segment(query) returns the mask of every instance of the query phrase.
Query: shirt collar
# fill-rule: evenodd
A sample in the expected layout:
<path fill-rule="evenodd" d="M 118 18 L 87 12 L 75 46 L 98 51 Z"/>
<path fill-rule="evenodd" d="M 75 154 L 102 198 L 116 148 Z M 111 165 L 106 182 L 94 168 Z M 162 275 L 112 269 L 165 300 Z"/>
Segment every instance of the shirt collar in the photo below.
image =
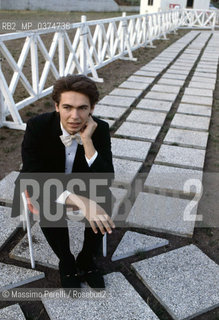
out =
<path fill-rule="evenodd" d="M 63 136 L 69 136 L 70 135 L 64 128 L 60 120 L 60 125 L 62 132 Z"/>

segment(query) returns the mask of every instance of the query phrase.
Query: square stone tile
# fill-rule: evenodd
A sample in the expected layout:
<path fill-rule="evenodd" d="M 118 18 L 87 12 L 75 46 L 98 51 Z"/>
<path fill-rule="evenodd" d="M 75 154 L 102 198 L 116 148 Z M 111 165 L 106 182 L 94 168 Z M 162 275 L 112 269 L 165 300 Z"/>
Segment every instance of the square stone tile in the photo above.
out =
<path fill-rule="evenodd" d="M 170 125 L 172 127 L 185 129 L 200 130 L 204 131 L 208 131 L 210 123 L 210 118 L 206 117 L 199 116 L 193 115 L 188 115 L 180 114 L 176 113 Z"/>
<path fill-rule="evenodd" d="M 158 111 L 169 112 L 171 108 L 172 104 L 171 102 L 159 100 L 145 99 L 141 99 L 141 101 L 137 104 L 136 108 L 150 110 Z"/>
<path fill-rule="evenodd" d="M 167 114 L 162 112 L 153 111 L 141 110 L 133 110 L 129 115 L 126 120 L 127 121 L 129 121 L 141 123 L 145 123 L 157 125 L 163 125 L 164 122 Z"/>
<path fill-rule="evenodd" d="M 196 72 L 211 74 L 214 74 L 216 77 L 217 69 L 217 68 L 212 67 L 214 68 L 212 68 L 208 66 L 203 67 L 198 65 L 196 68 Z"/>
<path fill-rule="evenodd" d="M 120 188 L 114 187 L 110 187 L 110 189 L 112 193 L 115 198 L 114 206 L 113 207 L 112 214 L 111 216 L 112 220 L 117 221 L 117 216 L 119 209 L 123 202 L 126 198 L 128 194 L 128 190 Z"/>
<path fill-rule="evenodd" d="M 187 237 L 192 237 L 194 228 L 197 210 L 197 202 L 195 202 L 193 207 L 189 209 L 190 200 L 182 199 L 155 194 L 140 192 L 137 197 L 135 202 L 126 220 L 129 225 L 133 226 L 166 233 L 175 234 Z"/>
<path fill-rule="evenodd" d="M 196 76 L 202 78 L 209 78 L 215 80 L 216 78 L 216 74 L 201 72 L 195 71 L 193 76 Z"/>
<path fill-rule="evenodd" d="M 31 269 L 29 269 L 8 264 L 5 264 L 0 262 L 0 291 L 7 290 L 18 287 L 19 286 L 41 279 L 45 277 L 45 273 L 41 272 Z"/>
<path fill-rule="evenodd" d="M 11 208 L 5 207 L 0 206 L 0 249 L 6 244 L 13 235 L 21 223 L 20 218 L 21 217 L 11 218 Z"/>
<path fill-rule="evenodd" d="M 155 141 L 158 134 L 159 134 L 161 127 L 153 125 L 130 122 L 124 122 L 115 133 L 117 135 L 119 135 L 128 138 L 132 138 L 137 140 L 150 141 Z"/>
<path fill-rule="evenodd" d="M 164 67 L 156 66 L 149 66 L 147 65 L 143 67 L 142 66 L 140 70 L 147 72 L 157 72 L 158 74 L 162 72 L 164 69 Z"/>
<path fill-rule="evenodd" d="M 152 83 L 154 80 L 154 78 L 145 76 L 141 76 L 134 75 L 130 76 L 127 80 L 129 82 L 138 82 L 146 84 L 144 85 L 148 84 L 148 85 Z"/>
<path fill-rule="evenodd" d="M 166 72 L 163 76 L 163 78 L 172 79 L 181 80 L 185 81 L 185 80 L 187 77 L 187 75 L 179 74 L 172 73 Z"/>
<path fill-rule="evenodd" d="M 122 274 L 118 272 L 114 272 L 106 275 L 104 277 L 106 288 L 103 292 L 97 292 L 89 288 L 83 289 L 84 296 L 78 296 L 74 299 L 66 297 L 61 298 L 60 297 L 57 304 L 57 299 L 50 299 L 46 297 L 42 298 L 42 301 L 47 312 L 51 320 L 74 320 L 78 319 L 85 320 L 105 320 L 109 319 L 109 315 L 111 320 L 120 319 L 127 320 L 134 319 L 143 320 L 147 319 L 154 320 L 159 320 L 159 319 L 135 290 Z M 59 296 L 65 296 L 60 293 Z"/>
<path fill-rule="evenodd" d="M 151 83 L 147 83 L 136 81 L 126 81 L 122 83 L 119 87 L 120 88 L 132 89 L 145 90 L 150 84 Z"/>
<path fill-rule="evenodd" d="M 101 116 L 100 119 L 108 123 L 109 124 L 109 128 L 110 128 L 115 124 L 116 120 L 105 119 L 101 119 Z"/>
<path fill-rule="evenodd" d="M 216 81 L 216 79 L 209 78 L 196 76 L 193 75 L 192 79 L 190 80 L 192 81 L 199 82 L 210 83 L 215 85 Z"/>
<path fill-rule="evenodd" d="M 26 320 L 26 319 L 23 313 L 21 308 L 20 308 L 19 304 L 16 304 L 0 309 L 0 319 L 3 320 Z"/>
<path fill-rule="evenodd" d="M 5 203 L 6 204 L 12 204 L 14 193 L 15 184 L 14 184 L 19 174 L 20 173 L 16 171 L 12 171 L 12 172 L 5 176 L 0 182 L 0 201 Z"/>
<path fill-rule="evenodd" d="M 184 147 L 191 147 L 205 150 L 207 145 L 208 137 L 208 132 L 200 132 L 180 129 L 170 128 L 167 133 L 165 137 L 163 142 L 166 144 L 173 144 L 178 145 Z"/>
<path fill-rule="evenodd" d="M 167 93 L 162 92 L 158 93 L 154 91 L 150 91 L 144 98 L 159 100 L 169 101 L 174 102 L 177 96 L 177 94 Z"/>
<path fill-rule="evenodd" d="M 191 319 L 219 306 L 219 266 L 198 248 L 192 244 L 159 255 L 145 260 L 133 263 L 132 266 L 145 285 L 153 294 L 175 320 Z"/>
<path fill-rule="evenodd" d="M 58 264 L 59 260 L 49 245 L 38 223 L 35 223 L 31 229 L 32 238 L 33 244 L 33 250 L 35 262 L 47 267 L 58 269 Z M 82 222 L 74 222 L 68 220 L 69 235 L 70 241 L 70 247 L 71 251 L 74 255 L 76 257 L 81 250 L 83 245 L 84 237 L 84 232 L 85 224 Z M 25 235 L 22 240 L 18 243 L 10 253 L 10 257 L 22 261 L 26 262 L 30 262 L 29 248 L 27 235 Z"/>
<path fill-rule="evenodd" d="M 206 82 L 190 81 L 189 86 L 189 88 L 194 88 L 207 89 L 214 90 L 215 86 L 215 84 L 210 82 L 211 83 Z"/>
<path fill-rule="evenodd" d="M 154 79 L 156 77 L 160 74 L 160 72 L 146 71 L 139 69 L 141 70 L 136 71 L 134 74 L 134 75 L 139 76 L 150 77 Z"/>
<path fill-rule="evenodd" d="M 213 90 L 206 89 L 202 88 L 186 88 L 185 90 L 185 94 L 187 95 L 198 96 L 211 97 L 212 99 L 213 95 Z"/>
<path fill-rule="evenodd" d="M 198 105 L 189 104 L 185 104 L 181 103 L 178 108 L 177 111 L 177 113 L 189 114 L 193 115 L 202 116 L 211 117 L 212 109 L 211 107 Z"/>
<path fill-rule="evenodd" d="M 120 107 L 111 106 L 103 105 L 98 105 L 100 104 L 96 105 L 94 110 L 93 115 L 98 117 L 105 118 L 119 119 L 127 110 L 127 109 Z"/>
<path fill-rule="evenodd" d="M 161 92 L 170 93 L 174 93 L 178 94 L 180 89 L 180 87 L 173 86 L 161 85 L 154 85 L 151 90 L 152 91 Z"/>
<path fill-rule="evenodd" d="M 206 78 L 214 79 L 214 81 L 217 77 L 216 73 L 204 72 L 199 71 L 195 71 L 194 74 L 195 77 Z"/>
<path fill-rule="evenodd" d="M 123 237 L 112 256 L 111 260 L 114 261 L 128 257 L 139 253 L 140 252 L 144 252 L 152 250 L 162 246 L 168 245 L 169 241 L 165 239 L 160 238 L 138 233 L 136 232 L 126 231 Z"/>
<path fill-rule="evenodd" d="M 174 167 L 170 166 L 159 165 L 153 164 L 144 184 L 145 190 L 148 192 L 157 192 L 164 195 L 168 192 L 173 195 L 178 196 L 182 194 L 186 196 L 195 196 L 193 195 L 199 196 L 201 195 L 201 191 L 203 172 L 198 170 L 194 170 Z M 185 189 L 186 185 L 187 184 L 191 185 L 189 189 Z"/>
<path fill-rule="evenodd" d="M 204 166 L 205 154 L 205 150 L 203 150 L 188 148 L 180 147 L 176 146 L 162 145 L 155 159 L 154 163 L 157 164 L 171 165 L 177 167 L 182 168 L 197 169 L 201 170 Z"/>
<path fill-rule="evenodd" d="M 99 104 L 115 106 L 123 107 L 124 108 L 128 108 L 132 105 L 135 100 L 135 98 L 133 97 L 124 97 L 108 95 L 99 101 Z"/>
<path fill-rule="evenodd" d="M 183 80 L 179 80 L 169 79 L 162 77 L 158 82 L 159 85 L 163 85 L 174 86 L 179 87 L 177 86 L 182 86 L 184 85 L 184 81 Z"/>
<path fill-rule="evenodd" d="M 140 169 L 142 165 L 142 162 L 133 161 L 124 159 L 113 158 L 113 161 L 115 173 L 115 178 L 113 183 L 113 187 L 122 185 L 123 186 L 130 186 L 131 182 L 132 183 Z"/>
<path fill-rule="evenodd" d="M 122 97 L 133 97 L 138 98 L 141 94 L 143 91 L 144 90 L 130 89 L 117 88 L 115 89 L 114 90 L 110 92 L 110 95 Z"/>
<path fill-rule="evenodd" d="M 169 68 L 168 71 L 168 73 L 175 74 L 183 75 L 187 76 L 189 73 L 189 71 L 180 69 Z"/>
<path fill-rule="evenodd" d="M 150 149 L 151 145 L 151 143 L 142 141 L 123 139 L 115 138 L 111 138 L 112 148 L 112 153 L 114 157 L 122 158 L 132 160 L 140 161 L 144 161 Z"/>

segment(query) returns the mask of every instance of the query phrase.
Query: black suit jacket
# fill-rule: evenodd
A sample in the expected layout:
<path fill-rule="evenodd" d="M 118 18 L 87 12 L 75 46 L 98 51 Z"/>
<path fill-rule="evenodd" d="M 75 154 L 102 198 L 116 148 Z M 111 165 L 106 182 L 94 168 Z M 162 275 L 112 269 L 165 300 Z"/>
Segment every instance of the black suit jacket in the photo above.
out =
<path fill-rule="evenodd" d="M 20 214 L 19 210 L 20 204 L 20 191 L 19 181 L 29 173 L 29 175 L 27 176 L 36 178 L 38 173 L 42 182 L 42 176 L 44 181 L 49 177 L 56 176 L 57 173 L 65 186 L 70 178 L 78 177 L 98 178 L 99 176 L 108 178 L 107 181 L 107 185 L 103 187 L 107 200 L 107 206 L 102 205 L 109 215 L 109 203 L 112 204 L 111 194 L 109 190 L 114 170 L 112 160 L 111 144 L 110 140 L 109 127 L 107 123 L 95 117 L 92 118 L 99 124 L 93 134 L 92 139 L 94 146 L 98 153 L 97 157 L 91 166 L 89 167 L 85 158 L 83 145 L 78 145 L 74 161 L 71 175 L 62 174 L 65 172 L 65 148 L 60 139 L 60 135 L 62 135 L 59 113 L 53 112 L 39 115 L 33 118 L 28 121 L 26 130 L 22 144 L 22 154 L 23 166 L 20 174 L 16 181 L 13 205 L 12 210 L 12 216 L 16 216 Z M 89 197 L 88 187 L 87 187 L 87 193 L 81 193 Z M 55 194 L 53 200 L 58 197 Z M 42 205 L 42 197 L 39 204 Z"/>

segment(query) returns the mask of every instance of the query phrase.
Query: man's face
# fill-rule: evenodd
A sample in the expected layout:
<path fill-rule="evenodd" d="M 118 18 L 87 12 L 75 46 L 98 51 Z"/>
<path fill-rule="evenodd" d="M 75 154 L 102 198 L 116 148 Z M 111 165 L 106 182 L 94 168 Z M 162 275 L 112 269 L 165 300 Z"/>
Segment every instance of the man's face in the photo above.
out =
<path fill-rule="evenodd" d="M 55 103 L 56 109 L 56 111 L 59 112 L 61 122 L 65 130 L 70 134 L 74 134 L 79 131 L 85 126 L 88 119 L 90 115 L 93 111 L 95 107 L 91 107 L 89 97 L 81 93 L 73 91 L 62 92 L 59 105 Z"/>

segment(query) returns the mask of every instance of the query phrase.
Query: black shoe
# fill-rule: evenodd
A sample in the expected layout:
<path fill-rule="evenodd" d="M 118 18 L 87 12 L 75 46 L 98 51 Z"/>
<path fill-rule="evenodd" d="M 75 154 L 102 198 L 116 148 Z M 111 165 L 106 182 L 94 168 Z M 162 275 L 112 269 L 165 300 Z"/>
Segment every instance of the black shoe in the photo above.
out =
<path fill-rule="evenodd" d="M 105 289 L 105 284 L 104 279 L 101 273 L 98 269 L 92 269 L 94 270 L 87 271 L 87 273 L 85 275 L 85 279 L 88 284 L 91 288 L 93 288 L 97 290 L 101 290 Z"/>
<path fill-rule="evenodd" d="M 104 279 L 100 271 L 95 264 L 93 260 L 86 261 L 83 259 L 79 256 L 78 257 L 76 260 L 77 272 L 81 279 L 81 281 L 86 281 L 90 287 L 96 289 L 96 290 L 101 289 L 105 289 L 105 284 Z"/>
<path fill-rule="evenodd" d="M 65 268 L 64 269 L 60 263 L 59 264 L 59 268 L 61 284 L 63 288 L 73 288 L 71 289 L 77 288 L 81 288 L 81 280 L 78 274 L 77 273 L 76 268 L 72 268 L 72 270 L 71 271 L 67 271 Z"/>

